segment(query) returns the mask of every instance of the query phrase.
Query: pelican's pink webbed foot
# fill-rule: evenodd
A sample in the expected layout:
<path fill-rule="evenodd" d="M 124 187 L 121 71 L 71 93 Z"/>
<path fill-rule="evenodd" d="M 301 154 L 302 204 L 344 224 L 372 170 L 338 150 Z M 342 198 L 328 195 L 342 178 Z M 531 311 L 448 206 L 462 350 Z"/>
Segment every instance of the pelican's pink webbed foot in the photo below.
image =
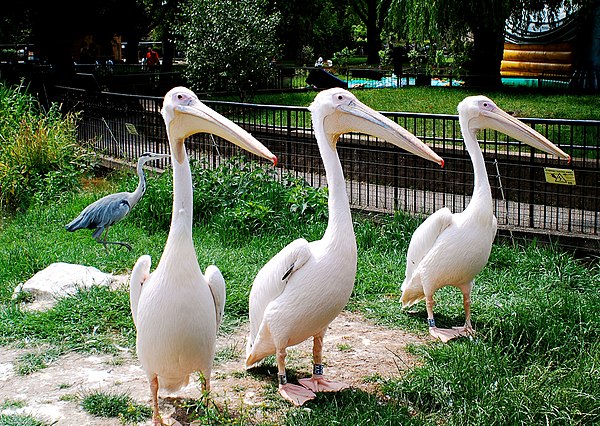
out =
<path fill-rule="evenodd" d="M 430 327 L 429 330 L 430 335 L 441 340 L 443 343 L 447 343 L 448 341 L 458 337 L 466 337 L 471 335 L 474 333 L 473 330 L 467 327 L 454 327 L 451 329 L 447 329 L 434 327 Z"/>
<path fill-rule="evenodd" d="M 328 380 L 319 375 L 314 375 L 310 378 L 307 378 L 298 380 L 300 384 L 306 388 L 311 390 L 314 392 L 337 392 L 341 390 L 345 389 L 349 387 L 346 383 L 341 382 L 332 380 Z"/>
<path fill-rule="evenodd" d="M 279 392 L 282 397 L 292 403 L 296 406 L 302 406 L 306 402 L 315 398 L 317 396 L 312 391 L 304 387 L 296 385 L 289 383 L 284 384 L 279 384 Z"/>

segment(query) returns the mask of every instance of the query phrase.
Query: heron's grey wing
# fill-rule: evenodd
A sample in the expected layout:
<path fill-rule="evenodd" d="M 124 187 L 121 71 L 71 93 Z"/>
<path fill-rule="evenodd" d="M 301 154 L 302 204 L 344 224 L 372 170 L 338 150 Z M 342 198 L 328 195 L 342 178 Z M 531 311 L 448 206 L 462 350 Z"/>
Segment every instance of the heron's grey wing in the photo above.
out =
<path fill-rule="evenodd" d="M 71 232 L 80 229 L 86 228 L 91 229 L 109 227 L 123 218 L 129 213 L 130 207 L 127 199 L 128 193 L 118 193 L 108 195 L 96 201 L 89 205 L 72 221 L 66 225 L 66 229 Z"/>
<path fill-rule="evenodd" d="M 135 325 L 136 322 L 138 305 L 144 282 L 146 282 L 150 275 L 151 261 L 151 257 L 148 255 L 143 255 L 138 259 L 133 268 L 130 278 L 130 303 L 133 320 Z"/>
<path fill-rule="evenodd" d="M 217 333 L 220 326 L 224 313 L 224 309 L 226 298 L 226 288 L 225 281 L 219 269 L 215 265 L 211 265 L 206 268 L 205 277 L 207 281 L 213 297 L 216 314 Z"/>

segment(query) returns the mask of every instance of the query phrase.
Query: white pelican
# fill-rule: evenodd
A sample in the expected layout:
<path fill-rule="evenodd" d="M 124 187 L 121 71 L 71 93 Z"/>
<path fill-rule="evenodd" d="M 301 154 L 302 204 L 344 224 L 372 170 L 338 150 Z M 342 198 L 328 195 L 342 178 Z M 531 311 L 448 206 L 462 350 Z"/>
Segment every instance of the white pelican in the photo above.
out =
<path fill-rule="evenodd" d="M 493 213 L 493 201 L 483 156 L 476 137 L 476 132 L 481 129 L 489 128 L 502 132 L 533 147 L 569 160 L 569 156 L 536 131 L 497 107 L 491 100 L 484 96 L 472 96 L 466 98 L 458 105 L 459 121 L 465 144 L 474 168 L 474 190 L 469 204 L 463 212 L 452 214 L 448 208 L 443 208 L 430 215 L 414 232 L 407 253 L 407 262 L 405 279 L 401 286 L 402 294 L 401 299 L 403 308 L 409 307 L 425 298 L 428 317 L 429 330 L 431 335 L 445 342 L 457 336 L 472 333 L 470 314 L 471 292 L 475 277 L 487 263 L 497 228 L 497 221 Z M 433 311 L 434 304 L 433 295 L 439 289 L 448 285 L 456 286 L 462 292 L 465 315 L 465 326 L 451 329 L 436 328 Z"/>
<path fill-rule="evenodd" d="M 217 331 L 223 314 L 225 299 L 225 282 L 218 268 L 214 265 L 208 266 L 204 275 L 200 269 L 192 239 L 192 217 L 193 195 L 192 180 L 188 158 L 183 140 L 195 133 L 202 132 L 215 134 L 257 155 L 271 160 L 276 164 L 277 159 L 270 151 L 243 129 L 203 104 L 191 90 L 177 86 L 165 95 L 162 111 L 171 150 L 173 169 L 173 209 L 170 230 L 162 256 L 155 270 L 150 274 L 151 259 L 146 255 L 140 257 L 133 268 L 130 281 L 130 298 L 132 315 L 137 331 L 137 355 L 149 381 L 153 405 L 153 424 L 162 424 L 158 406 L 158 388 L 173 392 L 187 385 L 191 373 L 198 371 L 203 375 L 203 388 L 209 391 L 211 370 L 214 356 Z"/>
<path fill-rule="evenodd" d="M 258 273 L 253 283 L 249 301 L 250 331 L 247 343 L 246 367 L 251 368 L 267 356 L 276 354 L 278 369 L 279 393 L 286 399 L 298 406 L 315 397 L 316 391 L 337 391 L 347 386 L 343 383 L 327 380 L 323 377 L 322 354 L 323 338 L 328 326 L 346 305 L 353 289 L 357 264 L 357 249 L 343 171 L 335 148 L 340 134 L 351 132 L 361 132 L 384 139 L 417 155 L 443 165 L 443 160 L 417 138 L 399 125 L 358 101 L 354 95 L 339 87 L 320 92 L 310 107 L 315 134 L 324 165 L 329 191 L 328 209 L 329 213 L 328 225 L 322 240 L 310 242 L 304 239 L 298 239 L 292 242 L 270 260 Z M 287 383 L 285 366 L 286 348 L 300 343 L 313 336 L 313 376 L 299 381 L 302 386 Z"/>

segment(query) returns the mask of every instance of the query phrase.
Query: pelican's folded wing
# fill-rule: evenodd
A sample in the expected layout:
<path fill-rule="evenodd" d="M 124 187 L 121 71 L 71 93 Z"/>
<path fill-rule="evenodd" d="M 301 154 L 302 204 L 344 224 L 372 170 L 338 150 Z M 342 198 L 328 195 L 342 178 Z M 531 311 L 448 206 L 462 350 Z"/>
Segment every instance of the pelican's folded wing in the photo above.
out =
<path fill-rule="evenodd" d="M 205 277 L 208 283 L 209 288 L 212 294 L 214 302 L 216 314 L 217 333 L 224 314 L 224 309 L 226 298 L 226 288 L 225 281 L 219 269 L 214 264 L 207 267 L 205 273 Z"/>
<path fill-rule="evenodd" d="M 405 279 L 402 286 L 403 291 L 409 283 L 414 272 L 422 260 L 432 248 L 438 238 L 442 233 L 452 222 L 452 212 L 447 208 L 441 208 L 426 219 L 414 232 L 409 245 L 406 258 L 406 268 Z"/>
<path fill-rule="evenodd" d="M 138 259 L 133 268 L 130 278 L 130 303 L 134 324 L 136 323 L 138 304 L 144 282 L 150 277 L 151 257 L 148 255 L 143 255 Z"/>

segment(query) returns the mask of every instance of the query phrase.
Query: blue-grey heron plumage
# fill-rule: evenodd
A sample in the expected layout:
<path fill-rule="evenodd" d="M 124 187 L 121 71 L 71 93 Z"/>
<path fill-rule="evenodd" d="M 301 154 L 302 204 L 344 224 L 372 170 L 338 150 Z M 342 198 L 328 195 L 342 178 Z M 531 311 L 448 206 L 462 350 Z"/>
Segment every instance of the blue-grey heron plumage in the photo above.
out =
<path fill-rule="evenodd" d="M 125 218 L 139 201 L 144 194 L 146 189 L 146 180 L 143 168 L 144 164 L 151 161 L 163 158 L 168 158 L 170 154 L 161 154 L 146 152 L 139 157 L 137 164 L 137 173 L 139 177 L 139 181 L 137 187 L 134 192 L 121 192 L 108 195 L 96 201 L 89 205 L 72 221 L 66 225 L 66 230 L 72 232 L 81 229 L 94 229 L 92 236 L 97 242 L 103 244 L 106 249 L 108 244 L 121 245 L 131 251 L 131 247 L 127 242 L 107 241 L 107 234 L 111 226 Z"/>

